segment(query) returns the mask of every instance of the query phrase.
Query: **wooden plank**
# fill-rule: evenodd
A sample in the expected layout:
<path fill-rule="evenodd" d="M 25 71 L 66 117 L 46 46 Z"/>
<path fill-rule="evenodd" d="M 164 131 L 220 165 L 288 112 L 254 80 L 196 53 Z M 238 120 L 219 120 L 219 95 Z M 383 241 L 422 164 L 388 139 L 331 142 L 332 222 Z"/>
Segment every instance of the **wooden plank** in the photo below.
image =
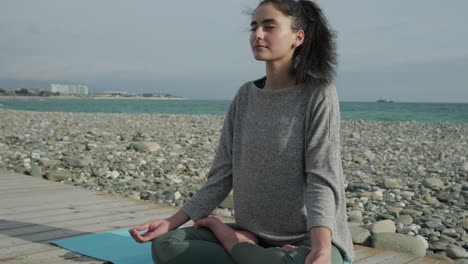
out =
<path fill-rule="evenodd" d="M 51 262 L 59 260 L 76 259 L 84 256 L 83 255 L 60 248 L 56 248 L 58 249 L 54 249 L 46 251 L 28 255 L 24 255 L 12 258 L 13 259 L 1 261 L 3 263 L 14 264 L 30 264 Z M 95 260 L 90 258 L 90 261 L 95 261 Z"/>
<path fill-rule="evenodd" d="M 18 207 L 0 208 L 0 215 L 4 216 L 12 214 L 28 212 L 33 212 L 47 210 L 53 210 L 62 208 L 79 209 L 83 208 L 87 205 L 94 204 L 97 202 L 94 200 L 87 200 L 85 201 L 80 200 L 76 201 L 57 201 L 53 203 L 48 203 L 39 207 L 37 205 L 33 205 L 21 207 Z M 99 203 L 103 205 L 109 203 L 114 203 L 120 201 L 120 199 L 113 199 L 109 197 L 99 201 Z M 2 205 L 1 201 L 0 205 Z"/>
<path fill-rule="evenodd" d="M 449 262 L 441 260 L 434 259 L 427 257 L 423 257 L 425 258 L 419 258 L 407 263 L 408 264 L 449 264 Z"/>
<path fill-rule="evenodd" d="M 71 191 L 72 190 L 67 190 L 59 187 L 56 187 L 52 188 L 44 188 L 36 189 L 36 188 L 32 190 L 14 191 L 3 192 L 1 196 L 2 198 L 7 199 L 16 199 L 20 197 L 22 198 L 29 197 L 34 197 L 45 196 L 49 194 L 52 195 L 59 195 L 59 194 Z"/>
<path fill-rule="evenodd" d="M 355 252 L 355 263 L 358 261 L 360 261 L 375 255 L 379 254 L 383 252 L 383 250 L 379 249 L 372 248 L 360 246 L 356 246 L 356 245 L 354 246 Z"/>
<path fill-rule="evenodd" d="M 353 263 L 358 264 L 373 264 L 380 263 L 385 261 L 390 260 L 396 256 L 395 252 L 389 251 L 384 251 L 377 254 L 370 256 L 358 261 L 354 261 Z"/>
<path fill-rule="evenodd" d="M 28 206 L 34 204 L 38 205 L 53 202 L 64 199 L 70 199 L 67 201 L 88 200 L 94 200 L 95 197 L 89 196 L 89 193 L 63 192 L 62 193 L 44 196 L 36 197 L 12 198 L 0 198 L 0 205 L 9 206 L 5 208 Z M 109 194 L 105 195 L 97 195 L 104 197 L 112 195 Z"/>
<path fill-rule="evenodd" d="M 0 188 L 1 193 L 2 191 L 2 195 L 9 194 L 21 193 L 25 193 L 29 191 L 25 189 L 25 185 L 28 186 L 32 185 L 31 184 L 25 183 L 13 184 L 15 185 L 4 184 L 0 183 L 2 185 Z M 34 187 L 34 191 L 52 190 L 63 189 L 63 184 L 51 184 L 53 185 L 45 184 L 36 184 L 38 183 L 37 181 Z"/>
<path fill-rule="evenodd" d="M 63 228 L 74 228 L 81 225 L 94 224 L 105 222 L 109 223 L 117 221 L 121 219 L 132 218 L 138 217 L 141 213 L 141 211 L 137 212 L 126 212 L 118 215 L 112 214 L 99 217 L 85 218 L 78 221 L 62 221 L 53 223 L 49 223 L 49 225 L 42 225 L 36 224 L 19 228 L 10 229 L 2 230 L 2 234 L 6 236 L 17 236 L 36 233 Z M 170 214 L 176 211 L 173 209 L 158 209 L 158 213 L 164 214 L 165 213 Z M 154 208 L 150 208 L 146 211 L 150 214 L 154 214 L 153 209 Z"/>
<path fill-rule="evenodd" d="M 68 221 L 62 221 L 53 223 L 49 223 L 46 225 L 31 223 L 31 225 L 17 228 L 2 230 L 2 234 L 0 234 L 0 244 L 1 246 L 2 239 L 6 239 L 13 236 L 16 237 L 20 236 L 29 235 L 42 232 L 51 231 L 62 228 L 76 228 L 83 225 L 94 224 L 110 223 L 115 222 L 121 219 L 134 218 L 138 217 L 140 215 L 144 215 L 148 214 L 153 215 L 160 215 L 173 214 L 176 210 L 168 209 L 163 209 L 155 210 L 152 208 L 144 207 L 140 207 L 135 210 L 131 212 L 125 212 L 118 214 L 112 213 L 97 217 L 91 217 Z"/>
<path fill-rule="evenodd" d="M 93 204 L 89 204 L 85 207 L 71 207 L 59 208 L 51 210 L 39 210 L 31 212 L 24 212 L 5 215 L 3 217 L 8 220 L 13 220 L 18 219 L 16 220 L 26 221 L 29 219 L 34 219 L 46 216 L 48 217 L 67 214 L 76 213 L 84 211 L 99 211 L 106 210 L 117 207 L 122 207 L 131 206 L 135 205 L 135 202 L 130 200 L 126 201 L 120 201 L 114 200 L 113 202 L 102 204 L 97 200 Z"/>
<path fill-rule="evenodd" d="M 388 259 L 382 260 L 380 259 L 372 263 L 385 264 L 404 263 L 407 263 L 411 261 L 419 258 L 419 257 L 414 255 L 402 253 L 392 252 L 394 253 L 392 257 Z"/>
<path fill-rule="evenodd" d="M 144 205 L 129 205 L 112 207 L 107 210 L 95 211 L 86 211 L 69 214 L 63 214 L 52 216 L 45 216 L 36 218 L 29 222 L 18 221 L 14 219 L 6 223 L 0 223 L 0 230 L 5 229 L 10 229 L 23 227 L 27 226 L 31 226 L 37 224 L 50 225 L 55 222 L 68 221 L 77 221 L 82 219 L 93 218 L 109 215 L 116 215 L 122 213 L 131 212 L 135 212 L 140 210 L 144 210 L 146 211 L 153 208 L 150 204 Z"/>
<path fill-rule="evenodd" d="M 128 211 L 132 211 L 132 208 L 136 206 L 142 206 L 150 208 L 155 206 L 149 203 L 137 204 L 124 204 L 120 206 L 114 203 L 106 209 L 97 210 L 99 209 L 91 210 L 87 210 L 73 211 L 72 213 L 66 214 L 61 213 L 56 215 L 53 214 L 49 215 L 44 215 L 39 217 L 35 217 L 20 219 L 13 217 L 10 219 L 10 217 L 3 219 L 11 222 L 4 224 L 0 224 L 0 229 L 8 229 L 12 227 L 24 226 L 26 224 L 21 224 L 21 222 L 25 223 L 29 223 L 46 224 L 50 222 L 64 221 L 82 218 L 105 215 L 111 213 L 116 213 Z M 17 220 L 18 224 L 10 223 Z"/>
<path fill-rule="evenodd" d="M 41 260 L 24 258 L 20 257 L 11 260 L 7 260 L 1 262 L 3 263 L 8 264 L 48 264 L 53 263 L 74 264 L 102 264 L 109 263 L 111 262 L 106 262 L 94 259 L 89 257 L 83 256 L 80 257 L 68 259 L 64 259 L 59 257 L 56 257 L 52 259 L 45 259 Z"/>
<path fill-rule="evenodd" d="M 384 251 L 384 250 L 367 247 L 356 245 L 354 245 L 355 259 L 353 263 L 358 264 L 366 263 L 393 264 L 449 264 L 449 262 L 441 260 L 434 259 L 427 257 L 418 257 L 410 254 L 391 251 Z"/>

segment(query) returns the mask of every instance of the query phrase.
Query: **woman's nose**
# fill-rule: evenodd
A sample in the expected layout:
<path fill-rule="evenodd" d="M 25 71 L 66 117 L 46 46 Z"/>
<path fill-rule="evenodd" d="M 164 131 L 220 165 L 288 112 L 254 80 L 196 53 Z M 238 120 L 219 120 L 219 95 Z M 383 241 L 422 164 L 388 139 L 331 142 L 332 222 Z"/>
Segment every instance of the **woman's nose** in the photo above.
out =
<path fill-rule="evenodd" d="M 263 39 L 263 29 L 262 31 L 261 27 L 257 27 L 259 28 L 255 29 L 254 33 L 255 37 L 255 39 Z"/>

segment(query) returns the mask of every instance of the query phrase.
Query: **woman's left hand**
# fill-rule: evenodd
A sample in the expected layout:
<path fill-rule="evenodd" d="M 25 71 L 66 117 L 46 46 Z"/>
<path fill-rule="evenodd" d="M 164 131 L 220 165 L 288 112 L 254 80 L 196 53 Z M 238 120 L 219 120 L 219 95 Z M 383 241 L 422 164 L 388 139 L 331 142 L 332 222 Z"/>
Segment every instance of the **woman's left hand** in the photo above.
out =
<path fill-rule="evenodd" d="M 305 263 L 306 264 L 331 264 L 331 259 L 332 251 L 331 244 L 330 247 L 326 246 L 327 247 L 320 247 L 312 248 L 311 251 L 306 258 Z"/>

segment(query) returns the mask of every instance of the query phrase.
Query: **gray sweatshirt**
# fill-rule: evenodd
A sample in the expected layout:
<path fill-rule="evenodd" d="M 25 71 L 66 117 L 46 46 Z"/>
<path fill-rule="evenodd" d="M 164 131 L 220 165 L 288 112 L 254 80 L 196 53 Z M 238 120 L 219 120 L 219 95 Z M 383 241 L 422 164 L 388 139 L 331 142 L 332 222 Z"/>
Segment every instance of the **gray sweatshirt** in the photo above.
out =
<path fill-rule="evenodd" d="M 317 87 L 301 84 L 273 91 L 256 87 L 259 80 L 246 82 L 238 91 L 225 118 L 215 157 L 208 175 L 207 182 L 193 197 L 182 206 L 182 210 L 194 221 L 207 216 L 219 205 L 232 189 L 234 203 L 235 221 L 240 227 L 253 233 L 265 242 L 276 246 L 299 241 L 308 238 L 310 228 L 320 226 L 329 228 L 332 232 L 332 243 L 340 249 L 348 261 L 353 260 L 354 256 L 352 242 L 346 219 L 346 202 L 340 153 L 340 113 L 336 88 L 332 85 Z"/>

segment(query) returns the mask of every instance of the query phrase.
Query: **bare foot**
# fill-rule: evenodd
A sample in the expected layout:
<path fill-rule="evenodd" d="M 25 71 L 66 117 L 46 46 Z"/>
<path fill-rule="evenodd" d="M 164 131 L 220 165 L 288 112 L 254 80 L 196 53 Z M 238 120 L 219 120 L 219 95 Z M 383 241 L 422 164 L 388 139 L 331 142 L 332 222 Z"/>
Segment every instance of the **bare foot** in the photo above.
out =
<path fill-rule="evenodd" d="M 258 242 L 258 238 L 253 234 L 247 231 L 237 231 L 231 228 L 222 222 L 222 221 L 215 217 L 206 217 L 195 222 L 194 226 L 195 228 L 200 227 L 206 227 L 210 229 L 221 243 L 226 250 L 230 253 L 233 247 L 237 244 L 241 242 L 247 242 L 255 244 L 259 243 Z"/>
<path fill-rule="evenodd" d="M 298 247 L 293 245 L 287 244 L 286 244 L 282 246 L 281 249 L 286 250 L 288 252 L 290 252 L 298 248 Z"/>

